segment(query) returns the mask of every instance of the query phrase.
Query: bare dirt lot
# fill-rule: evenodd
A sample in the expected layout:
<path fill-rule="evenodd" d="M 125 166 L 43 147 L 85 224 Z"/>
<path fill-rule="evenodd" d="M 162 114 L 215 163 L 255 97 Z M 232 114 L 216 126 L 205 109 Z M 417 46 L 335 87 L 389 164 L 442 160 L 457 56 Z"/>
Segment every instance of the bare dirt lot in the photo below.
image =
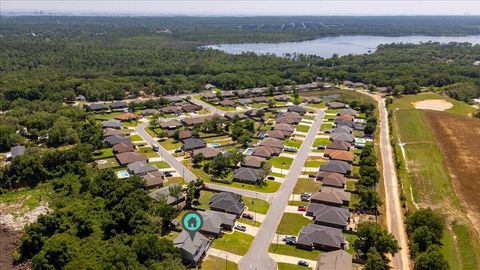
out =
<path fill-rule="evenodd" d="M 424 100 L 416 102 L 413 103 L 413 105 L 416 109 L 431 110 L 440 111 L 444 111 L 453 107 L 453 104 L 445 100 L 441 99 L 430 99 L 428 100 Z"/>
<path fill-rule="evenodd" d="M 464 203 L 468 210 L 468 216 L 472 221 L 477 232 L 480 235 L 480 204 L 480 141 L 479 137 L 480 133 L 480 120 L 476 119 L 457 116 L 448 113 L 429 111 L 425 114 L 434 132 L 436 138 L 444 154 L 450 173 L 452 177 L 455 189 L 459 197 Z"/>

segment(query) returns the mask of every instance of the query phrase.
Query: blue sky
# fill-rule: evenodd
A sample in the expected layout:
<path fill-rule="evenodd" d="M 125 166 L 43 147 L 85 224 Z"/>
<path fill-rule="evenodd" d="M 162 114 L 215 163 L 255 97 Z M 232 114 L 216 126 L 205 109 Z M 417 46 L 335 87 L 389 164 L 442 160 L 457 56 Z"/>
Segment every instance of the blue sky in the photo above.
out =
<path fill-rule="evenodd" d="M 162 1 L 154 0 L 146 1 L 126 0 L 122 1 L 112 0 L 82 0 L 72 1 L 58 0 L 54 1 L 32 0 L 28 1 L 18 0 L 0 0 L 0 8 L 2 12 L 13 11 L 34 11 L 57 12 L 61 11 L 80 12 L 98 12 L 105 13 L 175 15 L 234 15 L 238 16 L 253 15 L 480 15 L 480 0 L 442 1 L 425 0 L 421 1 L 413 0 L 382 0 L 366 1 L 352 0 L 346 1 L 342 0 L 334 1 L 313 0 L 307 1 L 290 1 L 284 0 L 277 1 L 269 0 L 265 1 L 247 0 L 217 0 L 205 1 L 199 0 L 177 1 Z"/>

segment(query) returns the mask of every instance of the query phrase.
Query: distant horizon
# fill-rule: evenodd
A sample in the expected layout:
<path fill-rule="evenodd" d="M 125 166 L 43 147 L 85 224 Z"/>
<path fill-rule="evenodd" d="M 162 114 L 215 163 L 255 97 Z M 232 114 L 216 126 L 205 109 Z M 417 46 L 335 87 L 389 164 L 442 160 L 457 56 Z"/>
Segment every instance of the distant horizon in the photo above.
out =
<path fill-rule="evenodd" d="M 92 15 L 99 14 L 113 16 L 183 16 L 206 17 L 247 17 L 270 16 L 480 16 L 480 1 L 474 0 L 463 0 L 459 1 L 445 0 L 436 1 L 432 0 L 371 0 L 367 1 L 353 0 L 340 0 L 336 1 L 328 0 L 301 0 L 297 1 L 283 0 L 278 1 L 266 0 L 181 0 L 177 1 L 167 0 L 132 0 L 128 1 L 108 0 L 90 1 L 46 0 L 2 0 L 2 6 L 0 14 L 25 13 L 39 14 L 41 12 L 49 14 L 70 14 L 81 15 L 88 14 Z"/>

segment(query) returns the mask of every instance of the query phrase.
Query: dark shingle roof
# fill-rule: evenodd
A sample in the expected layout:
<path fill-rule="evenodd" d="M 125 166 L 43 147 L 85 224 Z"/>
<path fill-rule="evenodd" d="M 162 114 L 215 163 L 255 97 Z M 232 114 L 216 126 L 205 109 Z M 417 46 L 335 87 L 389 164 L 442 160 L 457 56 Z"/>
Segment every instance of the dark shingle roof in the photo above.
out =
<path fill-rule="evenodd" d="M 240 167 L 234 171 L 234 174 L 233 179 L 237 181 L 256 183 L 259 181 L 263 180 L 265 176 L 265 171 L 261 170 L 262 169 L 257 169 L 245 167 Z"/>
<path fill-rule="evenodd" d="M 243 212 L 245 205 L 242 200 L 242 196 L 238 194 L 230 192 L 220 192 L 213 195 L 210 200 L 209 205 L 212 210 L 239 214 Z"/>
<path fill-rule="evenodd" d="M 351 173 L 352 168 L 351 164 L 348 163 L 343 161 L 335 160 L 331 160 L 326 164 L 324 164 L 320 166 L 320 171 L 336 172 L 342 174 L 348 174 L 350 171 Z"/>
<path fill-rule="evenodd" d="M 184 151 L 187 151 L 202 148 L 206 147 L 206 143 L 202 140 L 197 138 L 188 138 L 184 140 L 183 141 L 183 145 L 182 147 Z"/>
<path fill-rule="evenodd" d="M 127 107 L 127 106 L 126 102 L 122 101 L 114 101 L 110 104 L 110 108 L 114 109 L 118 109 Z"/>
<path fill-rule="evenodd" d="M 342 230 L 334 228 L 313 224 L 308 225 L 303 227 L 302 228 L 297 239 L 297 244 L 305 246 L 309 246 L 320 245 L 328 247 L 336 248 L 340 249 L 345 242 L 345 240 L 342 235 Z"/>

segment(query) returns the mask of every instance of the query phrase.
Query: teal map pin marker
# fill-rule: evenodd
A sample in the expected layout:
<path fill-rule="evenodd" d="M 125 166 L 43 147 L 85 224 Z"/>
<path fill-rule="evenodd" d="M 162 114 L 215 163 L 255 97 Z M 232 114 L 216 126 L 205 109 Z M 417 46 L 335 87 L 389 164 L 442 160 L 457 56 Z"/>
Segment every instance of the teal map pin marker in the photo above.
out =
<path fill-rule="evenodd" d="M 193 240 L 196 233 L 202 228 L 203 224 L 203 220 L 202 216 L 198 213 L 194 211 L 189 211 L 183 216 L 182 221 L 181 223 L 184 230 L 187 231 L 190 236 L 191 239 Z"/>

